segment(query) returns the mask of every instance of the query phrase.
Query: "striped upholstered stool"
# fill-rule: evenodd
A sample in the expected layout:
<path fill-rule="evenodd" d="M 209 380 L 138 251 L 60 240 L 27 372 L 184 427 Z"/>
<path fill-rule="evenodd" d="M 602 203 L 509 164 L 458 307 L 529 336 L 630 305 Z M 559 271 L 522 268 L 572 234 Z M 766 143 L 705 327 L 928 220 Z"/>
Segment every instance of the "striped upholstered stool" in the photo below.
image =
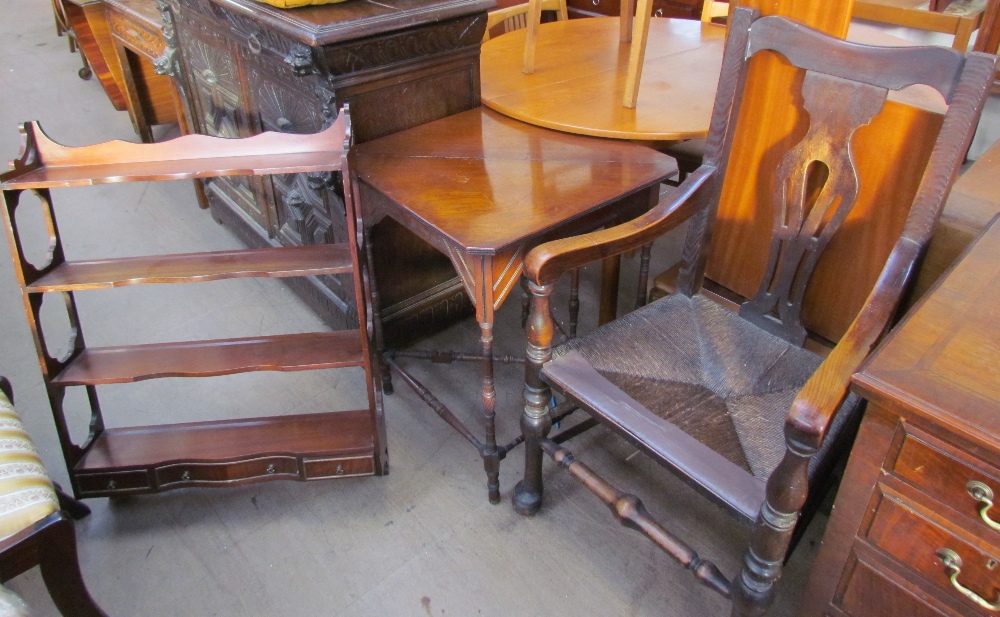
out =
<path fill-rule="evenodd" d="M 13 406 L 10 383 L 0 376 L 0 582 L 5 582 L 35 565 L 39 565 L 44 582 L 58 609 L 65 616 L 95 617 L 106 616 L 89 595 L 82 578 L 77 557 L 75 532 L 72 520 L 63 507 L 82 507 L 79 503 L 57 492 L 41 462 L 33 444 Z M 26 614 L 23 603 L 5 589 L 0 588 L 0 617 Z M 86 513 L 86 507 L 75 511 Z"/>

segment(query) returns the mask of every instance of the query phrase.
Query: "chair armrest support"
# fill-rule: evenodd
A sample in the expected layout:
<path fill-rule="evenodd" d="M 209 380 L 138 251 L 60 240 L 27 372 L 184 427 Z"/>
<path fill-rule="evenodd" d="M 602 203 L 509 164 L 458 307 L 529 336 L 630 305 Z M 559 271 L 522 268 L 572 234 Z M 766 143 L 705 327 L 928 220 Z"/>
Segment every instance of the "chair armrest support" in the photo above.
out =
<path fill-rule="evenodd" d="M 639 248 L 676 227 L 702 208 L 707 207 L 713 183 L 709 181 L 716 177 L 717 168 L 704 164 L 694 172 L 674 191 L 650 211 L 628 222 L 606 229 L 542 244 L 531 251 L 525 258 L 524 274 L 532 283 L 542 286 L 554 283 L 563 273 L 590 262 Z"/>
<path fill-rule="evenodd" d="M 826 435 L 834 414 L 846 397 L 852 376 L 857 371 L 888 328 L 905 289 L 905 283 L 919 256 L 922 246 L 916 241 L 904 236 L 896 244 L 863 308 L 839 343 L 807 382 L 791 406 L 785 425 L 786 438 L 810 449 L 818 449 Z"/>

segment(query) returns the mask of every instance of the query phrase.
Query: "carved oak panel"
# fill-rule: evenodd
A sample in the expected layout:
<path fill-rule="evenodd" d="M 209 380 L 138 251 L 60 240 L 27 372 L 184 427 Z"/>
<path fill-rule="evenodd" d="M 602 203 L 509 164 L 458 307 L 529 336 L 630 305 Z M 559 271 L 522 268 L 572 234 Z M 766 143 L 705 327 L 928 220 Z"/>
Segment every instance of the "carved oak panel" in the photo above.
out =
<path fill-rule="evenodd" d="M 360 142 L 463 111 L 479 104 L 479 44 L 485 28 L 486 0 L 418 0 L 405 10 L 369 0 L 311 8 L 307 11 L 281 11 L 247 0 L 168 0 L 174 13 L 182 61 L 179 72 L 197 132 L 221 135 L 248 135 L 263 131 L 316 132 L 333 120 L 341 104 L 350 103 L 356 141 Z M 327 182 L 339 186 L 336 178 L 291 175 L 211 184 L 207 191 L 213 215 L 251 245 L 296 245 L 345 240 L 342 195 L 315 189 Z M 437 329 L 470 312 L 471 306 L 447 258 L 400 226 L 384 224 L 372 231 L 376 270 L 382 292 L 387 338 L 396 345 Z M 324 277 L 296 290 L 334 327 L 350 326 L 357 319 L 349 278 Z"/>

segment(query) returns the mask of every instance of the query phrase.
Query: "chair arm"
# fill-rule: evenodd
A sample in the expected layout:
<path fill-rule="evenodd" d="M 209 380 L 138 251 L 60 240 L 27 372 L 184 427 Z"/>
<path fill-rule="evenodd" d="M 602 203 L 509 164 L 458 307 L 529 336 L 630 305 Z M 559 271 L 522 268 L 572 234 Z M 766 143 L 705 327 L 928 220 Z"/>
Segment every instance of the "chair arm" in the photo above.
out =
<path fill-rule="evenodd" d="M 524 261 L 524 271 L 527 278 L 536 285 L 552 284 L 565 272 L 590 262 L 639 248 L 676 227 L 702 208 L 708 207 L 713 183 L 709 181 L 716 177 L 717 168 L 704 164 L 691 174 L 684 182 L 653 208 L 644 214 L 623 224 L 589 233 L 544 243 L 530 251 Z"/>
<path fill-rule="evenodd" d="M 920 243 L 904 236 L 896 244 L 864 306 L 841 340 L 804 386 L 793 403 L 785 422 L 785 431 L 787 439 L 808 447 L 818 449 L 826 435 L 834 414 L 846 397 L 852 376 L 856 372 L 889 327 L 922 247 Z"/>

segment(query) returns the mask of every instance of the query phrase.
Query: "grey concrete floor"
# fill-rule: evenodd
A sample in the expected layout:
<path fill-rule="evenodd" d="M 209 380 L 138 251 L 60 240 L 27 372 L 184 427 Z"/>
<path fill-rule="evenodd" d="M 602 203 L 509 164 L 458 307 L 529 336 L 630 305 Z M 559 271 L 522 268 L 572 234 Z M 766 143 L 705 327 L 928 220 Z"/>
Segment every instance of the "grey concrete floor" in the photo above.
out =
<path fill-rule="evenodd" d="M 534 519 L 515 515 L 509 501 L 522 454 L 516 450 L 501 467 L 502 504 L 488 505 L 481 463 L 476 452 L 402 385 L 386 399 L 391 472 L 387 477 L 310 483 L 274 482 L 227 489 L 179 490 L 158 495 L 88 501 L 94 513 L 77 523 L 80 562 L 93 595 L 111 616 L 335 615 L 339 616 L 538 615 L 722 615 L 726 605 L 641 536 L 614 524 L 607 510 L 586 491 L 548 464 L 546 506 Z M 15 158 L 19 148 L 17 123 L 37 119 L 54 140 L 70 145 L 136 138 L 126 113 L 114 111 L 97 82 L 78 79 L 79 60 L 56 35 L 48 1 L 6 0 L 0 4 L 0 157 Z M 241 280 L 176 286 L 150 286 L 78 293 L 84 331 L 90 346 L 320 330 L 322 322 L 277 281 Z M 69 258 L 217 250 L 240 246 L 233 236 L 197 206 L 190 183 L 180 182 L 57 190 L 53 195 Z M 107 423 L 116 426 L 355 408 L 364 401 L 362 375 L 356 372 L 320 371 L 288 374 L 255 373 L 219 378 L 158 380 L 99 389 Z M 673 478 L 638 456 L 614 436 L 596 429 L 576 441 L 573 449 L 608 478 L 641 495 L 650 510 L 688 538 L 697 550 L 733 574 L 746 531 Z M 5 256 L 0 261 L 0 369 L 14 383 L 17 405 L 54 479 L 68 483 L 11 263 Z M 478 425 L 478 372 L 473 366 L 415 366 L 414 372 L 474 427 Z M 791 558 L 774 615 L 792 615 L 827 519 L 820 514 Z M 506 441 L 517 434 L 520 369 L 498 368 L 498 434 Z M 35 569 L 10 582 L 40 616 L 56 614 Z M 523 353 L 516 301 L 500 311 L 497 338 L 502 353 Z M 469 319 L 419 346 L 475 348 L 478 329 Z M 593 320 L 594 276 L 585 277 L 584 318 Z M 657 260 L 667 262 L 676 243 L 669 240 L 657 249 Z M 87 418 L 79 410 L 73 417 L 74 432 L 85 435 Z M 58 333 L 58 297 L 45 310 Z M 25 207 L 25 227 L 41 223 Z M 70 409 L 80 410 L 78 392 L 70 398 Z"/>

